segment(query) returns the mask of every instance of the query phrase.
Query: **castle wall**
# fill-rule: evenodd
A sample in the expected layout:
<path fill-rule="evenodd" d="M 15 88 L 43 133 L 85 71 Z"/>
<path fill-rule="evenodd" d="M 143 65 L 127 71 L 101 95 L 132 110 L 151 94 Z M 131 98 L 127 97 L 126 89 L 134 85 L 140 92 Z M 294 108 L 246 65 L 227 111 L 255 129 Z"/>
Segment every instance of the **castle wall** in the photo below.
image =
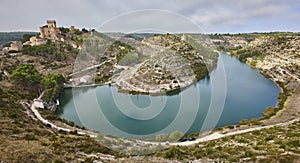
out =
<path fill-rule="evenodd" d="M 40 37 L 43 38 L 56 38 L 59 33 L 60 33 L 60 29 L 56 27 L 56 22 L 53 20 L 47 20 L 47 26 L 40 27 Z"/>

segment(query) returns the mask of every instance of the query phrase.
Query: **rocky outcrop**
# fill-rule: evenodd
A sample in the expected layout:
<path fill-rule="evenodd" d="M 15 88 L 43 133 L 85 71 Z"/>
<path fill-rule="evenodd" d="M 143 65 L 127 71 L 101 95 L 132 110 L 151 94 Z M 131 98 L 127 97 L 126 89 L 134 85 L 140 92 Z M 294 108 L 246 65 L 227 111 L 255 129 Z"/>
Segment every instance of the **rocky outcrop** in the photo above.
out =
<path fill-rule="evenodd" d="M 207 64 L 211 64 L 213 60 L 208 58 L 204 58 L 200 53 L 187 42 L 176 35 L 157 35 L 145 39 L 134 48 L 138 49 L 143 57 L 143 61 L 133 66 L 129 67 L 112 78 L 113 83 L 122 91 L 126 91 L 130 93 L 161 94 L 167 93 L 187 87 L 208 74 Z"/>

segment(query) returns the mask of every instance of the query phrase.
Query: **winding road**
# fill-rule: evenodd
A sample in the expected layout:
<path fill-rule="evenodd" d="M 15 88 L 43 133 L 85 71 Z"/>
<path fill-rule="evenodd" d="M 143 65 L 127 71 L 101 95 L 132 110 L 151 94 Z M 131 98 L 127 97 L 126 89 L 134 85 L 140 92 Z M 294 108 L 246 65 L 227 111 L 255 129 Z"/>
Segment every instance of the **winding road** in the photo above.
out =
<path fill-rule="evenodd" d="M 40 113 L 38 112 L 37 107 L 38 109 L 37 105 L 38 107 L 38 102 L 35 101 L 37 100 L 41 100 L 41 99 L 44 94 L 44 91 L 39 97 L 38 99 L 34 100 L 32 104 L 31 105 L 31 106 L 27 103 L 21 103 L 24 107 L 24 104 L 27 104 L 25 105 L 30 106 L 30 109 L 37 119 L 39 120 L 46 125 L 50 125 L 53 128 L 58 130 L 67 131 L 65 132 L 75 131 L 75 128 L 74 130 L 66 128 L 60 127 L 56 125 L 51 122 L 50 122 L 42 117 Z M 97 134 L 93 134 L 86 132 L 81 131 L 77 132 L 78 134 L 83 135 L 87 135 L 94 138 L 97 137 Z"/>
<path fill-rule="evenodd" d="M 246 129 L 235 131 L 224 133 L 215 132 L 206 136 L 199 138 L 193 141 L 177 142 L 172 143 L 166 142 L 153 142 L 147 141 L 137 140 L 137 142 L 145 144 L 158 145 L 162 145 L 181 146 L 189 146 L 194 145 L 201 142 L 204 142 L 221 138 L 234 135 L 239 134 L 245 133 L 258 130 L 266 129 L 277 126 L 286 126 L 300 120 L 300 118 L 297 118 L 286 122 L 265 126 L 258 126 Z M 37 109 L 37 104 L 35 101 L 31 104 L 30 108 L 31 110 L 38 120 L 47 125 L 51 125 L 51 127 L 58 130 L 62 130 L 67 132 L 74 131 L 76 130 L 74 128 L 74 130 L 66 128 L 60 127 L 54 124 L 43 118 Z M 83 135 L 87 135 L 93 138 L 97 138 L 97 134 L 93 133 L 93 134 L 88 132 L 80 131 L 79 130 L 78 134 Z M 39 100 L 40 100 L 43 94 L 43 92 L 38 99 Z"/>

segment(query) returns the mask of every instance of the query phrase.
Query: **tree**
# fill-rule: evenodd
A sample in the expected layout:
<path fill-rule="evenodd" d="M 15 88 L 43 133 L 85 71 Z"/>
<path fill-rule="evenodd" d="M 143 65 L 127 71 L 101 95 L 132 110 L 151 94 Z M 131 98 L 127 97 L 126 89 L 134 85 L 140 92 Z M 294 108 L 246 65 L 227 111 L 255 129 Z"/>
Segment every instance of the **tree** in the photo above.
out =
<path fill-rule="evenodd" d="M 182 155 L 182 151 L 177 147 L 173 146 L 169 148 L 165 153 L 164 157 L 167 158 L 171 159 L 172 158 L 176 158 L 181 156 Z"/>
<path fill-rule="evenodd" d="M 88 30 L 84 28 L 83 27 L 81 31 L 84 33 L 88 33 Z"/>
<path fill-rule="evenodd" d="M 36 36 L 33 34 L 24 34 L 22 38 L 19 40 L 23 43 L 24 43 L 28 41 L 29 41 L 32 36 Z"/>
<path fill-rule="evenodd" d="M 71 30 L 68 28 L 61 27 L 59 28 L 61 32 L 62 33 L 67 33 Z"/>
<path fill-rule="evenodd" d="M 155 140 L 159 142 L 163 142 L 168 140 L 168 135 L 166 134 L 158 134 L 157 136 L 156 134 Z"/>
<path fill-rule="evenodd" d="M 23 88 L 28 90 L 32 90 L 38 88 L 41 80 L 42 79 L 41 74 L 37 71 L 33 65 L 27 64 L 21 64 L 13 71 L 11 76 L 9 77 L 9 81 L 10 81 L 19 86 Z"/>
<path fill-rule="evenodd" d="M 169 140 L 172 141 L 176 141 L 180 139 L 180 138 L 184 136 L 185 135 L 181 132 L 179 131 L 175 131 L 171 133 L 169 137 Z"/>
<path fill-rule="evenodd" d="M 62 74 L 50 74 L 44 78 L 41 83 L 42 83 L 42 86 L 45 91 L 44 98 L 46 101 L 51 102 L 55 100 L 63 89 L 64 85 L 65 79 Z"/>
<path fill-rule="evenodd" d="M 245 125 L 249 124 L 249 121 L 247 119 L 243 119 L 238 123 L 241 125 Z"/>
<path fill-rule="evenodd" d="M 82 35 L 84 33 L 78 29 L 74 29 L 73 32 L 73 34 L 78 35 Z"/>
<path fill-rule="evenodd" d="M 266 117 L 270 117 L 276 114 L 276 113 L 275 109 L 271 107 L 267 107 L 263 113 L 264 116 Z"/>

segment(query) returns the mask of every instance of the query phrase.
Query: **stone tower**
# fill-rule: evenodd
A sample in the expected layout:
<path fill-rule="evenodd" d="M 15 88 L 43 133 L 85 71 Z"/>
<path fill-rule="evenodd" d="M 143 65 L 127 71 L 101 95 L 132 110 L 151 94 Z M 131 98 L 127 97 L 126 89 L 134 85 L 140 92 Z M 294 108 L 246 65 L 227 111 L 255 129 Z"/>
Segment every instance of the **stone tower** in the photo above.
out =
<path fill-rule="evenodd" d="M 54 20 L 47 20 L 48 29 L 49 28 L 56 28 L 56 21 Z"/>
<path fill-rule="evenodd" d="M 56 21 L 54 20 L 47 20 L 47 25 L 40 27 L 40 37 L 43 38 L 53 39 L 57 38 L 57 36 L 60 32 L 59 28 L 56 27 Z"/>

